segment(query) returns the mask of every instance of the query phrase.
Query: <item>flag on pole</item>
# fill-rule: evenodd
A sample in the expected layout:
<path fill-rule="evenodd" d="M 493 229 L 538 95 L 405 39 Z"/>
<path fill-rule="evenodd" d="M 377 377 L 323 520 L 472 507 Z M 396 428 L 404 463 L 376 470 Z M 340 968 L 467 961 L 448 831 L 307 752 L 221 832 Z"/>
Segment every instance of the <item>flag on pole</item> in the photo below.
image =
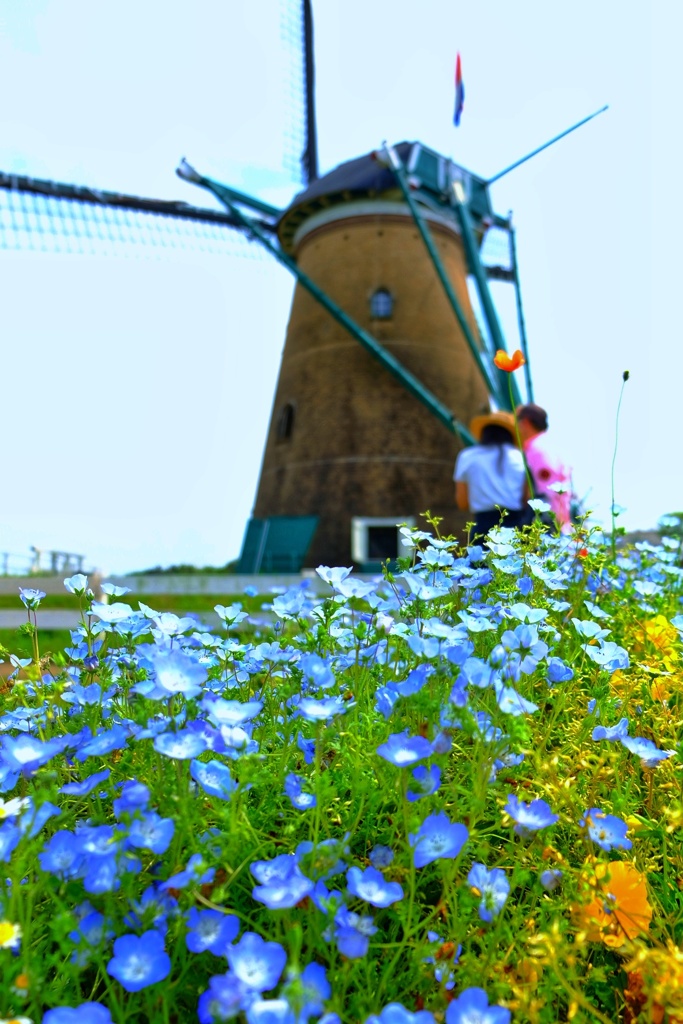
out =
<path fill-rule="evenodd" d="M 455 81 L 455 107 L 453 120 L 456 127 L 459 126 L 464 103 L 465 92 L 462 78 L 460 54 L 458 52 L 456 60 Z"/>

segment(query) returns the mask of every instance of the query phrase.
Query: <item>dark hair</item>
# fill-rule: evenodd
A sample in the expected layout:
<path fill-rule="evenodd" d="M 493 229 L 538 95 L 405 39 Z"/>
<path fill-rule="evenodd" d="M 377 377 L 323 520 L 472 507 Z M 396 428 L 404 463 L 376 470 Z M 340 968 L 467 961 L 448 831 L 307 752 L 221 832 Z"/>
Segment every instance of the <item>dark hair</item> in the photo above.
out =
<path fill-rule="evenodd" d="M 527 420 L 538 432 L 545 432 L 548 428 L 548 418 L 546 410 L 532 402 L 518 407 L 517 412 L 517 420 Z"/>
<path fill-rule="evenodd" d="M 508 444 L 512 445 L 515 443 L 512 433 L 506 428 L 498 424 L 488 424 L 483 427 L 481 433 L 479 443 L 486 446 L 493 445 L 503 445 Z"/>
<path fill-rule="evenodd" d="M 497 471 L 500 475 L 503 473 L 505 454 L 505 446 L 514 446 L 514 439 L 510 431 L 501 425 L 497 424 L 487 424 L 482 429 L 479 441 L 480 445 L 489 447 L 498 446 Z"/>

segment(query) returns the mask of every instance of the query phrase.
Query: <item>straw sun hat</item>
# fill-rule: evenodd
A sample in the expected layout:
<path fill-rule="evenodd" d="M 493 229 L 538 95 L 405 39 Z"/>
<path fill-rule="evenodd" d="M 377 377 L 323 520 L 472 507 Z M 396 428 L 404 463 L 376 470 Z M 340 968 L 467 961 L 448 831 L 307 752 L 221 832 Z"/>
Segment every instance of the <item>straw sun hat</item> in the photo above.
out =
<path fill-rule="evenodd" d="M 496 425 L 505 428 L 510 434 L 515 445 L 518 446 L 517 435 L 513 413 L 502 411 L 495 411 L 474 417 L 470 423 L 470 432 L 478 443 L 484 428 L 489 425 Z"/>

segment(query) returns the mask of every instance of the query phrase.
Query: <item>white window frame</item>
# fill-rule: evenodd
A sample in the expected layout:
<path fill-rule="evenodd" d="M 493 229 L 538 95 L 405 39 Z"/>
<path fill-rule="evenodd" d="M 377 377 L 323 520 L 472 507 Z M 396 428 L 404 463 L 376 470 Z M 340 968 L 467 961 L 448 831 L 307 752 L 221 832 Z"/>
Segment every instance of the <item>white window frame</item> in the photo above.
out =
<path fill-rule="evenodd" d="M 365 563 L 369 562 L 368 553 L 368 527 L 386 527 L 395 526 L 397 530 L 397 547 L 398 557 L 411 556 L 414 546 L 398 531 L 400 526 L 405 525 L 412 528 L 416 527 L 416 517 L 352 517 L 351 524 L 351 555 L 353 563 Z"/>

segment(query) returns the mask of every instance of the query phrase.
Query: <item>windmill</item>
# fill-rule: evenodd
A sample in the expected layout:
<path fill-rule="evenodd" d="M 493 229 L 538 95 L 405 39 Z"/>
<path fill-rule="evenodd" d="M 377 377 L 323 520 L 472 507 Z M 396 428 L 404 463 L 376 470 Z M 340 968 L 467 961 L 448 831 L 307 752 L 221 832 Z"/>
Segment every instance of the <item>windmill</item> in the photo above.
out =
<path fill-rule="evenodd" d="M 511 223 L 493 212 L 486 181 L 418 143 L 402 143 L 349 161 L 318 178 L 313 89 L 311 0 L 303 0 L 307 140 L 304 157 L 306 187 L 284 211 L 202 176 L 183 162 L 180 176 L 210 190 L 226 207 L 225 213 L 23 179 L 0 180 L 0 186 L 61 202 L 60 217 L 76 203 L 99 212 L 126 211 L 126 218 L 152 213 L 204 225 L 220 233 L 227 227 L 242 229 L 292 272 L 297 282 L 252 520 L 247 527 L 240 563 L 242 571 L 296 571 L 303 565 L 353 562 L 360 568 L 372 568 L 401 552 L 397 523 L 414 520 L 427 508 L 445 518 L 449 531 L 458 525 L 452 507 L 451 469 L 459 446 L 469 440 L 464 424 L 492 400 L 503 409 L 511 403 L 506 386 L 492 364 L 492 352 L 505 345 L 488 286 L 491 277 L 513 281 L 519 298 Z M 482 249 L 493 232 L 502 232 L 510 247 L 505 266 L 488 267 Z M 473 312 L 468 283 L 471 277 L 479 304 L 481 329 Z"/>
<path fill-rule="evenodd" d="M 319 178 L 314 107 L 311 0 L 303 0 L 307 138 L 303 159 L 307 187 L 282 211 L 206 177 L 183 160 L 177 174 L 209 190 L 243 228 L 295 276 L 296 284 L 253 513 L 245 535 L 239 566 L 242 572 L 300 569 L 301 565 L 354 563 L 359 569 L 374 569 L 403 551 L 399 526 L 429 509 L 450 533 L 465 524 L 453 507 L 452 469 L 459 447 L 472 441 L 464 424 L 492 402 L 505 409 L 521 397 L 493 365 L 494 352 L 506 346 L 488 285 L 489 275 L 515 282 L 525 348 L 511 221 L 494 214 L 486 181 L 418 142 L 404 142 L 348 161 Z M 481 257 L 482 242 L 492 227 L 508 234 L 510 258 L 506 267 L 486 268 Z M 486 329 L 480 331 L 467 288 L 471 276 Z"/>

